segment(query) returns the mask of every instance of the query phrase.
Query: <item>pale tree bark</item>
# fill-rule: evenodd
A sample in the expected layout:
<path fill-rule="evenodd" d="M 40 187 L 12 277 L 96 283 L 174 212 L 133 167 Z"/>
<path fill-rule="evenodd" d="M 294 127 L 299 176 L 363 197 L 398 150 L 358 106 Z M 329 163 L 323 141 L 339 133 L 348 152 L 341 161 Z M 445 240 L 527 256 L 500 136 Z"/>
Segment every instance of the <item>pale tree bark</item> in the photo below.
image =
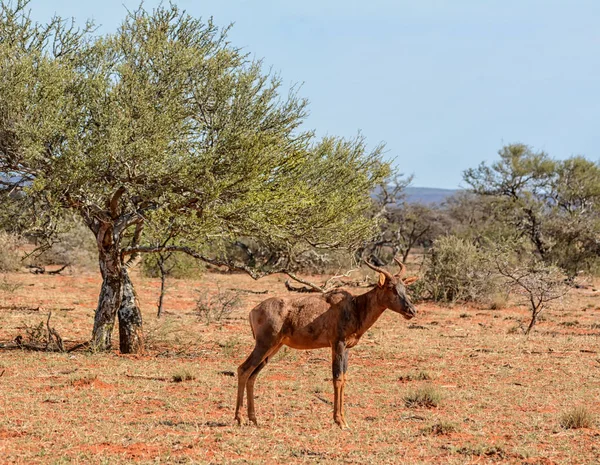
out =
<path fill-rule="evenodd" d="M 142 317 L 136 293 L 126 268 L 124 267 L 122 271 L 123 281 L 123 294 L 120 307 L 118 311 L 119 331 L 120 352 L 126 354 L 131 354 L 142 353 L 144 349 L 144 341 L 143 334 Z"/>
<path fill-rule="evenodd" d="M 110 350 L 112 346 L 112 335 L 117 314 L 119 318 L 119 343 L 121 353 L 142 353 L 144 345 L 143 341 L 142 318 L 134 288 L 126 268 L 123 264 L 120 247 L 120 235 L 111 223 L 103 223 L 99 225 L 95 223 L 92 228 L 97 238 L 99 254 L 99 263 L 103 281 L 95 314 L 91 345 L 93 350 L 100 351 Z"/>
<path fill-rule="evenodd" d="M 122 264 L 119 249 L 113 239 L 113 227 L 105 223 L 95 229 L 99 253 L 99 265 L 103 280 L 95 315 L 91 344 L 93 350 L 102 351 L 110 349 L 112 344 L 112 335 L 116 314 L 121 304 L 123 289 Z"/>

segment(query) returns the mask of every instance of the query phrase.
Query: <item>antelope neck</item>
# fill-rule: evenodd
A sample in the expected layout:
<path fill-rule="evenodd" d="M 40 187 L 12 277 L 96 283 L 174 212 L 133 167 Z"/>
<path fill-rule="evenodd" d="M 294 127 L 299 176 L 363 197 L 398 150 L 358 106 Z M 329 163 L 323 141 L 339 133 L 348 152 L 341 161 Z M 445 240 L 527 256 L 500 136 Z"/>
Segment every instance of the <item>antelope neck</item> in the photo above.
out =
<path fill-rule="evenodd" d="M 379 301 L 378 288 L 376 287 L 364 294 L 355 297 L 356 309 L 357 314 L 360 326 L 359 331 L 362 334 L 371 327 L 387 307 Z"/>

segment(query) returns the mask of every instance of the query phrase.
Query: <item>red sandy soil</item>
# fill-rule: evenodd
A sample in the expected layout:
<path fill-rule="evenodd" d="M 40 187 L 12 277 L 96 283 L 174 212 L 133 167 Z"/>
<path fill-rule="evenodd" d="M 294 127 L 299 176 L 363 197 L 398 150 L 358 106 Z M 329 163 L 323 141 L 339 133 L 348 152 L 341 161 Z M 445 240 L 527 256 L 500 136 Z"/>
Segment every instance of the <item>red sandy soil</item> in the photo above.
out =
<path fill-rule="evenodd" d="M 232 374 L 254 346 L 247 319 L 248 310 L 267 297 L 288 295 L 280 275 L 254 281 L 241 274 L 206 273 L 195 280 L 169 280 L 163 319 L 155 316 L 160 281 L 133 275 L 145 318 L 147 349 L 143 356 L 122 356 L 115 351 L 94 355 L 80 349 L 70 353 L 36 352 L 14 348 L 14 337 L 28 338 L 28 331 L 52 314 L 51 324 L 62 336 L 68 348 L 89 339 L 101 279 L 94 273 L 73 273 L 69 275 L 50 276 L 19 273 L 1 276 L 0 306 L 0 463 L 117 463 L 349 463 L 460 464 L 467 463 L 584 464 L 600 463 L 600 293 L 591 288 L 579 289 L 547 312 L 528 338 L 517 327 L 528 319 L 527 308 L 513 305 L 495 311 L 483 306 L 418 304 L 419 315 L 409 322 L 387 311 L 351 352 L 346 397 L 346 416 L 353 429 L 341 432 L 332 422 L 330 352 L 282 350 L 261 374 L 256 385 L 256 403 L 260 427 L 234 425 L 233 418 L 236 379 Z M 208 325 L 194 311 L 198 297 L 214 296 L 219 292 L 239 292 L 240 303 L 228 319 Z M 407 408 L 403 399 L 412 391 L 430 386 L 442 396 L 437 408 Z M 562 429 L 560 415 L 578 406 L 584 406 L 594 422 L 586 429 Z M 188 372 L 194 380 L 175 383 L 172 376 Z M 243 292 L 269 290 L 266 295 Z M 327 277 L 311 277 L 322 283 Z"/>

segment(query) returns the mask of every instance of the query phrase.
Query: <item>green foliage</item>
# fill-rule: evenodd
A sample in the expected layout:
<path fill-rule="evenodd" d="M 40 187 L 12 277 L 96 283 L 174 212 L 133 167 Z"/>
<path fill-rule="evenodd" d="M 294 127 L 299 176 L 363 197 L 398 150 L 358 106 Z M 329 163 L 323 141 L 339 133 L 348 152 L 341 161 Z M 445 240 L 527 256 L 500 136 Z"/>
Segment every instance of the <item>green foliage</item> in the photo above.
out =
<path fill-rule="evenodd" d="M 294 92 L 282 97 L 280 77 L 264 72 L 261 64 L 228 43 L 227 30 L 191 17 L 173 5 L 157 7 L 152 13 L 142 8 L 128 13 L 117 32 L 94 38 L 90 29 L 70 30 L 60 18 L 44 26 L 33 23 L 26 12 L 27 2 L 21 1 L 14 6 L 2 4 L 0 16 L 0 178 L 11 181 L 11 189 L 24 193 L 12 199 L 43 206 L 47 218 L 66 207 L 78 211 L 92 230 L 109 221 L 126 236 L 135 235 L 128 228 L 141 227 L 134 242 L 154 246 L 168 241 L 191 245 L 226 242 L 241 236 L 258 237 L 292 256 L 308 245 L 353 247 L 373 232 L 373 222 L 363 214 L 370 208 L 370 190 L 390 172 L 381 159 L 382 146 L 369 151 L 362 136 L 350 141 L 329 137 L 316 142 L 311 132 L 301 131 L 308 103 Z"/>
<path fill-rule="evenodd" d="M 199 279 L 205 271 L 205 267 L 203 263 L 190 256 L 182 254 L 172 254 L 166 259 L 164 266 L 168 276 L 175 279 Z M 158 263 L 159 258 L 157 254 L 146 254 L 142 257 L 141 264 L 141 271 L 145 276 L 155 278 L 160 276 L 160 271 Z"/>
<path fill-rule="evenodd" d="M 572 278 L 582 271 L 591 272 L 598 269 L 600 261 L 600 249 L 597 238 L 600 233 L 600 165 L 579 156 L 560 161 L 554 160 L 542 152 L 536 152 L 521 143 L 505 146 L 499 153 L 501 159 L 490 166 L 482 163 L 478 168 L 465 171 L 464 178 L 478 196 L 469 203 L 483 208 L 476 209 L 481 220 L 477 225 L 481 225 L 480 234 L 491 240 L 517 240 L 527 238 L 535 254 L 547 264 L 557 264 Z"/>

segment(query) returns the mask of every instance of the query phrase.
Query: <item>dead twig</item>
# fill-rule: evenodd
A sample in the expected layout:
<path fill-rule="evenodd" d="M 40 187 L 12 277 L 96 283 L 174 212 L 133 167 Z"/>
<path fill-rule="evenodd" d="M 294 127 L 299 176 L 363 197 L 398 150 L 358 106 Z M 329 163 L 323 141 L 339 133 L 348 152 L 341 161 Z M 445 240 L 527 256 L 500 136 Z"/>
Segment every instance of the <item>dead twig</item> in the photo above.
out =
<path fill-rule="evenodd" d="M 228 288 L 228 290 L 246 293 L 255 294 L 266 294 L 270 291 L 267 290 L 257 291 L 245 289 Z"/>
<path fill-rule="evenodd" d="M 155 381 L 169 381 L 169 379 L 164 377 L 154 377 L 142 375 L 134 375 L 126 374 L 125 376 L 129 378 L 138 379 L 150 380 Z"/>
<path fill-rule="evenodd" d="M 50 321 L 52 313 L 50 310 L 47 320 L 46 324 L 47 330 L 47 340 L 46 349 L 54 342 L 56 346 L 60 352 L 65 352 L 63 341 L 61 337 L 58 332 L 54 328 L 50 326 Z"/>

